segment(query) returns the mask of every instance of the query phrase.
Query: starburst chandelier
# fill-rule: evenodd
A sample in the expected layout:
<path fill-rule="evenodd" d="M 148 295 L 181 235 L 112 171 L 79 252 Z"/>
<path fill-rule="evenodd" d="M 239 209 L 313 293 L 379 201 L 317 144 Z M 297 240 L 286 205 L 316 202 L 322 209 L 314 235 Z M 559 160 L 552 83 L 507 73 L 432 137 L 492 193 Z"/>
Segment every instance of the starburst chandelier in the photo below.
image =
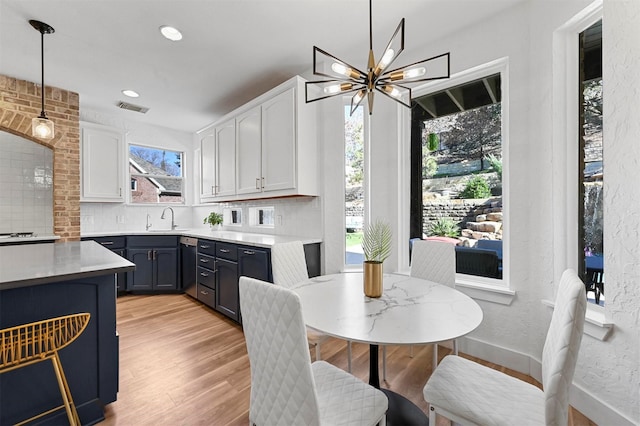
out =
<path fill-rule="evenodd" d="M 373 110 L 374 90 L 376 90 L 407 107 L 411 108 L 411 89 L 407 84 L 450 78 L 450 54 L 446 53 L 413 63 L 396 69 L 387 70 L 404 49 L 404 17 L 400 22 L 378 62 L 375 61 L 373 51 L 372 12 L 372 0 L 369 0 L 369 48 L 367 72 L 362 71 L 341 60 L 316 46 L 313 49 L 313 74 L 330 78 L 326 80 L 305 82 L 305 96 L 308 103 L 336 96 L 352 93 L 350 112 L 353 113 L 366 97 L 370 115 Z"/>

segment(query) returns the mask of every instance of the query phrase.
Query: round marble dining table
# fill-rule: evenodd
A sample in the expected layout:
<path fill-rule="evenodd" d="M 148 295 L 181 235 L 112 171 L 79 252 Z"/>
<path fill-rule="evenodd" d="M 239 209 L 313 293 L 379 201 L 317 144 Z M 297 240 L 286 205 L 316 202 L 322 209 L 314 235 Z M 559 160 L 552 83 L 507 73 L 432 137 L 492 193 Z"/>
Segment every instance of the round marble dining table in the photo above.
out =
<path fill-rule="evenodd" d="M 422 279 L 396 274 L 383 274 L 383 295 L 379 298 L 371 298 L 364 295 L 362 273 L 341 273 L 315 277 L 296 285 L 293 289 L 301 299 L 303 314 L 306 325 L 328 335 L 352 341 L 370 344 L 370 368 L 369 383 L 379 389 L 378 356 L 379 345 L 403 345 L 435 343 L 458 338 L 468 334 L 479 326 L 483 317 L 482 309 L 473 299 L 453 288 Z M 389 398 L 389 410 L 387 414 L 387 424 L 428 424 L 428 419 L 425 413 L 405 398 L 387 389 L 382 389 Z"/>

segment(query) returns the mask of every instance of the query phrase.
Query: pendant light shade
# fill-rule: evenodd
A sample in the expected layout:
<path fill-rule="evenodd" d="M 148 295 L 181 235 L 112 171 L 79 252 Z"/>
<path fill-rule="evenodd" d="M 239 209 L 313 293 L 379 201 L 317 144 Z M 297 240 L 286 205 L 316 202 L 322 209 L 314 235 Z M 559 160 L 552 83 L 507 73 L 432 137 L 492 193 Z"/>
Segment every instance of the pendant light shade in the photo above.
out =
<path fill-rule="evenodd" d="M 362 71 L 315 46 L 313 50 L 313 71 L 315 75 L 324 76 L 325 80 L 305 82 L 306 102 L 308 103 L 335 96 L 351 94 L 351 115 L 366 98 L 370 115 L 373 110 L 374 91 L 381 93 L 407 107 L 411 108 L 411 89 L 407 84 L 450 78 L 450 54 L 446 53 L 392 70 L 387 70 L 404 49 L 404 17 L 400 22 L 377 64 L 374 58 L 372 36 L 372 21 L 371 0 L 369 0 L 369 46 L 368 61 L 366 71 Z"/>
<path fill-rule="evenodd" d="M 44 100 L 45 96 L 44 73 L 44 34 L 49 34 L 54 33 L 55 30 L 47 24 L 36 20 L 30 20 L 29 24 L 41 34 L 41 94 L 41 112 L 39 116 L 32 119 L 32 136 L 42 139 L 52 139 L 55 135 L 55 127 L 53 122 L 46 117 Z"/>

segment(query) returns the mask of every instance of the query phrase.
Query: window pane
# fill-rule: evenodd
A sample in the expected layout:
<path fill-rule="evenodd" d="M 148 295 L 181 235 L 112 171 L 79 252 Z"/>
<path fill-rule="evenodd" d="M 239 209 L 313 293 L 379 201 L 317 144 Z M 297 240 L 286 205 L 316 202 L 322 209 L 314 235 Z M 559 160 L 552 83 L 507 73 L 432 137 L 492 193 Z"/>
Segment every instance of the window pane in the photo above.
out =
<path fill-rule="evenodd" d="M 416 99 L 412 115 L 412 140 L 420 145 L 413 153 L 420 156 L 418 161 L 411 162 L 420 170 L 412 175 L 420 181 L 415 190 L 419 191 L 417 195 L 412 195 L 412 203 L 417 204 L 417 208 L 412 208 L 412 237 L 447 239 L 456 245 L 456 268 L 458 273 L 498 279 L 502 278 L 502 238 L 503 234 L 502 209 L 502 152 L 500 75 L 496 74 Z"/>
<path fill-rule="evenodd" d="M 582 57 L 580 75 L 582 102 L 580 118 L 582 133 L 579 156 L 581 162 L 579 175 L 580 185 L 579 204 L 581 208 L 579 215 L 579 226 L 580 234 L 579 248 L 580 264 L 584 266 L 581 272 L 587 287 L 587 297 L 590 302 L 604 305 L 604 293 L 603 200 L 603 182 L 604 178 L 603 161 L 603 142 L 602 97 L 603 91 L 602 68 L 602 22 L 601 20 L 580 34 L 581 52 Z"/>
<path fill-rule="evenodd" d="M 363 167 L 364 161 L 364 119 L 362 106 L 358 107 L 350 117 L 350 106 L 345 106 L 345 210 L 346 242 L 345 265 L 361 265 L 364 259 L 361 243 L 364 215 Z"/>
<path fill-rule="evenodd" d="M 131 182 L 131 203 L 184 203 L 183 188 L 182 153 L 158 148 L 129 145 L 129 167 Z"/>

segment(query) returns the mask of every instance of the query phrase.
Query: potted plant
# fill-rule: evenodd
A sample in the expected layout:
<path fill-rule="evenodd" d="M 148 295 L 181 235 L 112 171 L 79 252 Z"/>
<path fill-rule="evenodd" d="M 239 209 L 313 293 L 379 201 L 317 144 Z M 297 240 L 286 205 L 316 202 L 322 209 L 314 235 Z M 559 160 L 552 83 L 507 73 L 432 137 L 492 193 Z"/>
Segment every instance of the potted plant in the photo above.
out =
<path fill-rule="evenodd" d="M 208 216 L 204 218 L 204 224 L 209 224 L 212 230 L 219 228 L 219 227 L 223 222 L 223 215 L 219 213 L 213 212 L 211 212 Z"/>
<path fill-rule="evenodd" d="M 365 259 L 363 267 L 364 275 L 364 292 L 366 296 L 373 297 L 379 297 L 382 295 L 383 263 L 385 259 L 389 257 L 391 251 L 392 239 L 392 232 L 389 224 L 381 220 L 377 220 L 364 228 L 363 234 L 362 245 Z"/>

